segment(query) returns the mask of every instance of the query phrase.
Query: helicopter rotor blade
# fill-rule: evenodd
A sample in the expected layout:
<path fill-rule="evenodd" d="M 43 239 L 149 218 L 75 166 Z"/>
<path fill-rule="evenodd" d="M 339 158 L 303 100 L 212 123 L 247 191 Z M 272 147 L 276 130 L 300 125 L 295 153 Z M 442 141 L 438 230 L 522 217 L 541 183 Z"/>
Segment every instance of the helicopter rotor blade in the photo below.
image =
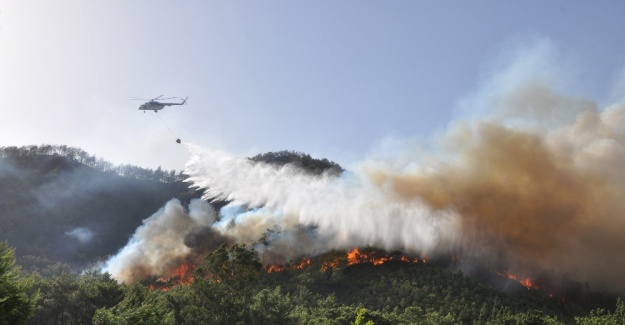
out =
<path fill-rule="evenodd" d="M 161 98 L 165 95 L 160 95 L 160 96 L 153 98 L 147 98 L 131 97 L 130 100 L 144 100 L 148 101 L 165 100 L 174 99 L 178 99 L 182 100 L 184 98 L 178 97 L 173 97 Z"/>

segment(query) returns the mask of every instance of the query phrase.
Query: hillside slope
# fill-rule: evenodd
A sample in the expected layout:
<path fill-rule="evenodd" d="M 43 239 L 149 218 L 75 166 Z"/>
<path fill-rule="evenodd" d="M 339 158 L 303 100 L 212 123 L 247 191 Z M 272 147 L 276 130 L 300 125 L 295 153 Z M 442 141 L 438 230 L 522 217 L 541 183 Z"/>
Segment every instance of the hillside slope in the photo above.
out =
<path fill-rule="evenodd" d="M 192 198 L 200 197 L 201 193 L 189 189 L 183 175 L 174 171 L 150 170 L 128 165 L 116 166 L 76 148 L 47 145 L 43 146 L 9 147 L 0 148 L 0 240 L 6 241 L 15 248 L 18 262 L 28 269 L 39 268 L 58 261 L 81 267 L 105 255 L 113 254 L 127 242 L 129 237 L 143 220 L 158 210 L 164 203 L 173 198 L 179 198 L 184 204 Z"/>

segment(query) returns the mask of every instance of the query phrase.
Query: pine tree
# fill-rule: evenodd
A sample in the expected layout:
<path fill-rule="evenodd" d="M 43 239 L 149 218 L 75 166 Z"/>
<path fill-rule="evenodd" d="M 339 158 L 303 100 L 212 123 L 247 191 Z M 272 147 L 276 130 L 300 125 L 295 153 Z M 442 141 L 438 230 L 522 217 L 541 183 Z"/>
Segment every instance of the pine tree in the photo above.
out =
<path fill-rule="evenodd" d="M 9 325 L 22 324 L 32 315 L 34 308 L 35 297 L 31 297 L 26 293 L 30 288 L 30 283 L 19 275 L 19 268 L 15 266 L 14 250 L 5 242 L 0 242 L 0 325 Z"/>

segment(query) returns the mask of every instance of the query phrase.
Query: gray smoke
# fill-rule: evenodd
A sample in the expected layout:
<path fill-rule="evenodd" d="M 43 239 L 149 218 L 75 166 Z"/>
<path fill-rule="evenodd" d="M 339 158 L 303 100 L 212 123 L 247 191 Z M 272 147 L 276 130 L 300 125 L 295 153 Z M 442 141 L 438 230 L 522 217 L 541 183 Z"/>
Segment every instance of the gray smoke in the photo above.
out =
<path fill-rule="evenodd" d="M 91 241 L 95 234 L 94 232 L 87 228 L 83 227 L 79 227 L 69 231 L 65 232 L 65 236 L 66 235 L 73 238 L 77 240 L 81 243 L 83 244 L 87 243 Z"/>
<path fill-rule="evenodd" d="M 195 200 L 190 203 L 187 211 L 177 199 L 172 199 L 160 210 L 145 220 L 132 237 L 127 245 L 116 255 L 106 262 L 103 271 L 111 273 L 118 281 L 129 283 L 151 276 L 162 277 L 167 277 L 183 262 L 192 262 L 201 257 L 197 256 L 193 250 L 206 251 L 213 249 L 226 240 L 223 236 L 207 229 L 215 222 L 216 214 L 213 208 L 207 202 L 200 200 Z M 205 236 L 199 239 L 198 234 Z"/>

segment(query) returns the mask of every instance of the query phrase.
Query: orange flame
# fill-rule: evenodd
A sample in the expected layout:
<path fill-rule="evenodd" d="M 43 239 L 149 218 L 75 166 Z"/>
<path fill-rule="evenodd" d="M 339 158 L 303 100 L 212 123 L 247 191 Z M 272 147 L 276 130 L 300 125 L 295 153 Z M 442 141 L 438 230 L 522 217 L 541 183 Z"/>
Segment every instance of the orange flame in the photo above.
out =
<path fill-rule="evenodd" d="M 266 267 L 267 273 L 280 272 L 284 271 L 285 269 L 289 269 L 293 270 L 298 269 L 302 269 L 310 265 L 311 264 L 311 260 L 306 258 L 302 258 L 302 260 L 297 263 L 290 264 L 290 266 L 286 267 L 284 265 L 278 264 L 273 264 Z"/>
<path fill-rule="evenodd" d="M 326 272 L 329 269 L 333 269 L 339 266 L 339 262 L 338 258 L 335 258 L 334 260 L 328 261 L 323 262 L 321 269 L 322 272 Z"/>
<path fill-rule="evenodd" d="M 193 276 L 193 272 L 196 267 L 194 264 L 187 263 L 183 263 L 174 269 L 169 277 L 165 278 L 164 277 L 157 279 L 155 283 L 149 285 L 150 289 L 154 290 L 158 289 L 164 292 L 168 291 L 173 287 L 181 285 L 188 285 L 192 283 L 194 279 Z"/>
<path fill-rule="evenodd" d="M 375 265 L 380 265 L 392 259 L 388 257 L 384 256 L 380 257 L 376 257 L 374 252 L 370 253 L 364 253 L 362 252 L 357 248 L 347 253 L 348 265 L 352 265 L 364 263 L 371 263 Z"/>
<path fill-rule="evenodd" d="M 357 248 L 346 253 L 347 261 L 347 266 L 355 265 L 356 264 L 368 263 L 378 266 L 390 261 L 399 261 L 407 263 L 415 263 L 426 262 L 426 259 L 410 258 L 406 256 L 398 256 L 387 254 L 382 254 L 374 251 L 364 252 Z M 300 261 L 285 265 L 279 264 L 274 264 L 266 266 L 265 268 L 268 273 L 281 272 L 288 269 L 292 270 L 303 269 L 312 265 L 311 259 L 304 258 Z M 335 268 L 341 265 L 341 258 L 335 257 L 329 261 L 323 261 L 321 267 L 321 271 L 324 272 L 331 268 Z"/>
<path fill-rule="evenodd" d="M 270 273 L 276 272 L 280 272 L 284 271 L 284 269 L 281 265 L 275 264 L 271 265 L 270 264 L 267 268 L 267 272 Z"/>
<path fill-rule="evenodd" d="M 519 283 L 524 286 L 529 290 L 537 290 L 540 288 L 534 283 L 533 283 L 529 277 L 523 278 L 516 275 L 508 271 L 503 271 L 505 272 L 497 272 L 500 276 L 517 281 Z"/>
<path fill-rule="evenodd" d="M 301 262 L 298 264 L 292 265 L 291 268 L 294 269 L 303 269 L 305 267 L 310 265 L 311 263 L 310 259 L 303 258 Z"/>
<path fill-rule="evenodd" d="M 412 260 L 406 256 L 397 257 L 392 255 L 385 254 L 384 256 L 379 253 L 375 252 L 364 253 L 357 248 L 347 253 L 348 265 L 352 265 L 364 263 L 370 263 L 374 265 L 381 265 L 387 262 L 392 261 L 400 261 L 408 263 L 419 263 L 420 261 L 418 258 L 412 259 Z M 425 263 L 425 259 L 421 260 Z"/>
<path fill-rule="evenodd" d="M 196 266 L 192 264 L 181 264 L 180 266 L 175 269 L 170 279 L 177 279 L 178 285 L 187 285 L 193 282 L 194 278 L 192 276 L 193 270 L 194 270 Z"/>

